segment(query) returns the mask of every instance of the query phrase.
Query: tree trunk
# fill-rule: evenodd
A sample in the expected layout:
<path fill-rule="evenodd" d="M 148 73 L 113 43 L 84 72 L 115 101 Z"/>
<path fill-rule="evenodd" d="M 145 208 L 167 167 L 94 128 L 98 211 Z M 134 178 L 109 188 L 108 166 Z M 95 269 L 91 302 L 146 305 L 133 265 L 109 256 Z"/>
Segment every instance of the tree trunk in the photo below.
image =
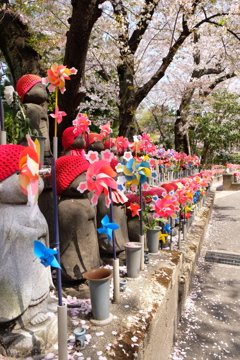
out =
<path fill-rule="evenodd" d="M 75 75 L 71 76 L 71 80 L 66 81 L 66 92 L 62 95 L 59 96 L 59 106 L 61 111 L 65 111 L 67 115 L 59 126 L 58 134 L 60 140 L 62 132 L 68 127 L 72 126 L 72 122 L 75 118 L 77 114 L 79 105 L 82 99 L 85 95 L 85 78 L 84 80 L 85 65 L 89 42 L 90 35 L 94 24 L 101 15 L 101 11 L 97 6 L 105 1 L 101 0 L 72 0 L 73 11 L 72 12 L 72 16 L 70 20 L 70 28 L 67 34 L 67 39 L 64 63 L 68 68 L 75 67 L 79 72 Z"/>
<path fill-rule="evenodd" d="M 174 125 L 175 143 L 175 150 L 178 152 L 183 152 L 187 154 L 188 154 L 188 143 L 186 135 L 184 135 L 180 129 L 180 126 L 182 126 L 182 118 L 180 113 L 178 109 L 177 114 L 177 118 Z"/>
<path fill-rule="evenodd" d="M 14 81 L 15 86 L 20 77 L 26 74 L 35 74 L 40 76 L 44 76 L 46 75 L 45 71 L 41 65 L 40 60 L 40 55 L 30 46 L 32 37 L 28 30 L 27 26 L 23 24 L 19 16 L 15 13 L 9 10 L 0 10 L 0 48 L 7 63 L 9 67 Z"/>
<path fill-rule="evenodd" d="M 210 144 L 206 142 L 204 142 L 204 146 L 202 151 L 202 155 L 201 162 L 202 166 L 206 165 L 207 163 L 207 159 L 210 148 Z"/>
<path fill-rule="evenodd" d="M 130 137 L 133 133 L 136 134 L 135 132 L 134 119 L 136 110 L 136 106 L 134 102 L 135 95 L 134 84 L 133 86 L 134 78 L 134 66 L 133 62 L 129 62 L 125 61 L 120 65 L 118 67 L 119 84 L 120 88 L 119 95 L 120 100 L 119 111 L 119 136 Z"/>

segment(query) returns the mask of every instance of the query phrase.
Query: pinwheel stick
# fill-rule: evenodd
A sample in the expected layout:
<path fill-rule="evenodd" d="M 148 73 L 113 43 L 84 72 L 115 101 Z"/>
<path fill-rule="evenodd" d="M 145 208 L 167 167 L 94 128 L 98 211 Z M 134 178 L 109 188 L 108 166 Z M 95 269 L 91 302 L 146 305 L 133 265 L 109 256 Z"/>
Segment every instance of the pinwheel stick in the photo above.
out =
<path fill-rule="evenodd" d="M 4 112 L 3 105 L 1 97 L 0 98 L 0 131 L 1 129 L 0 134 L 0 143 L 1 145 L 5 145 L 6 143 L 6 131 L 4 131 Z"/>
<path fill-rule="evenodd" d="M 173 250 L 172 233 L 172 225 L 173 223 L 171 215 L 170 217 L 170 250 Z"/>
<path fill-rule="evenodd" d="M 61 269 L 57 267 L 57 279 L 58 301 L 58 355 L 59 353 L 58 360 L 64 360 L 68 358 L 67 343 L 68 336 L 67 331 L 67 308 L 66 304 L 62 305 L 62 290 Z M 59 237 L 58 214 L 57 201 L 56 180 L 56 176 L 55 159 L 53 158 L 51 159 L 52 171 L 52 181 L 53 199 L 54 221 L 54 226 L 55 244 L 57 251 L 57 259 L 60 265 L 60 246 Z"/>
<path fill-rule="evenodd" d="M 140 200 L 140 208 L 139 212 L 140 216 L 140 236 L 144 235 L 143 234 L 143 212 L 142 214 L 143 204 L 142 193 L 142 189 L 141 182 L 139 186 Z"/>
<path fill-rule="evenodd" d="M 55 94 L 55 108 L 59 107 L 58 106 L 58 87 L 56 87 Z M 57 117 L 55 117 L 54 132 L 54 137 L 57 137 L 57 123 L 58 125 L 57 121 Z"/>
<path fill-rule="evenodd" d="M 113 258 L 114 256 L 113 263 L 113 295 L 114 301 L 115 303 L 119 303 L 120 299 L 120 289 L 119 270 L 119 259 L 117 259 L 116 254 L 116 240 L 114 230 L 112 232 L 113 253 Z M 109 186 L 108 191 L 109 189 L 110 205 L 110 221 L 114 223 L 113 209 L 112 194 L 112 190 Z"/>
<path fill-rule="evenodd" d="M 144 270 L 144 249 L 145 241 L 143 231 L 143 212 L 142 214 L 143 208 L 142 190 L 142 186 L 140 181 L 139 187 L 140 199 L 140 208 L 139 212 L 140 216 L 140 231 L 139 240 L 142 245 L 141 258 L 140 266 L 140 270 Z"/>
<path fill-rule="evenodd" d="M 56 176 L 55 159 L 53 158 L 51 159 L 52 171 L 52 181 L 53 201 L 54 222 L 54 227 L 55 245 L 57 252 L 56 256 L 59 263 L 60 265 L 60 247 L 59 234 L 58 213 L 57 201 L 56 180 Z M 57 267 L 57 280 L 58 300 L 58 305 L 62 307 L 62 286 L 61 273 L 61 269 Z"/>
<path fill-rule="evenodd" d="M 3 105 L 1 97 L 0 98 L 0 121 L 1 131 L 4 131 L 4 112 Z"/>
<path fill-rule="evenodd" d="M 113 209 L 112 194 L 112 190 L 109 186 L 108 191 L 109 191 L 110 205 L 110 221 L 113 222 L 114 222 Z M 113 257 L 115 261 L 116 259 L 116 240 L 114 231 L 113 229 L 112 234 L 113 251 Z"/>

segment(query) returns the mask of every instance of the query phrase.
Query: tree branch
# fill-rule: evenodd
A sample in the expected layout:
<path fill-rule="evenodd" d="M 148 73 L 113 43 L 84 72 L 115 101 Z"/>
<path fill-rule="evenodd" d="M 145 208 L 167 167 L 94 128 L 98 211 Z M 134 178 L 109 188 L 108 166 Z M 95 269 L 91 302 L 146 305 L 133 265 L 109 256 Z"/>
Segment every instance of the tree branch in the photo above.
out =
<path fill-rule="evenodd" d="M 135 53 L 142 38 L 148 27 L 148 25 L 151 20 L 155 10 L 158 4 L 158 1 L 154 0 L 145 0 L 145 5 L 142 10 L 140 14 L 140 19 L 136 26 L 136 28 L 133 33 L 130 39 L 129 40 L 129 46 L 132 54 L 134 54 Z"/>

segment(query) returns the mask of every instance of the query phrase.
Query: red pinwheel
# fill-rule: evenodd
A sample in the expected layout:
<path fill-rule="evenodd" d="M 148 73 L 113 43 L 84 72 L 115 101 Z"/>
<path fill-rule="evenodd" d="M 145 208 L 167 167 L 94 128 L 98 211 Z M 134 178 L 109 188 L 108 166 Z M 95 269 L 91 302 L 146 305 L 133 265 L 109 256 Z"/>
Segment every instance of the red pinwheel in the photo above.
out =
<path fill-rule="evenodd" d="M 139 213 L 140 207 L 140 205 L 138 204 L 130 203 L 129 209 L 130 209 L 132 213 L 132 217 L 136 216 L 140 217 Z"/>

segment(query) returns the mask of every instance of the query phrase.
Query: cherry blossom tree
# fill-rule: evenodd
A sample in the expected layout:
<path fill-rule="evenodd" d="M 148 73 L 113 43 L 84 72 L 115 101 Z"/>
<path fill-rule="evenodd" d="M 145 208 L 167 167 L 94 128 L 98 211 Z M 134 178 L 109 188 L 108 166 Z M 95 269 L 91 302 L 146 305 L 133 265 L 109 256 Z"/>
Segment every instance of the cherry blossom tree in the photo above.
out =
<path fill-rule="evenodd" d="M 26 72 L 42 73 L 53 58 L 60 60 L 69 67 L 77 68 L 79 73 L 66 83 L 66 91 L 59 99 L 59 107 L 68 114 L 59 127 L 60 133 L 71 124 L 77 112 L 83 108 L 94 106 L 109 111 L 113 110 L 113 116 L 119 127 L 119 135 L 130 136 L 135 132 L 134 122 L 136 112 L 139 106 L 157 86 L 160 91 L 158 95 L 160 103 L 163 94 L 163 87 L 170 82 L 176 82 L 176 75 L 184 62 L 186 68 L 189 62 L 183 58 L 188 51 L 191 55 L 194 33 L 201 31 L 205 36 L 213 30 L 220 40 L 224 39 L 222 50 L 228 52 L 231 48 L 232 62 L 238 58 L 239 49 L 230 43 L 238 43 L 239 7 L 237 1 L 224 1 L 210 2 L 206 0 L 167 0 L 163 2 L 158 0 L 91 0 L 53 1 L 39 0 L 23 2 L 19 0 L 14 1 L 0 0 L 2 7 L 0 13 L 0 25 L 1 35 L 0 46 L 16 80 Z M 191 61 L 191 70 L 180 75 L 187 80 L 191 77 L 193 61 Z M 9 47 L 8 41 L 12 33 L 16 36 Z M 16 18 L 23 28 L 15 27 Z M 199 51 L 203 53 L 204 47 L 199 46 Z M 208 49 L 212 45 L 209 36 Z M 16 17 L 16 13 L 24 15 Z M 175 77 L 170 75 L 175 72 Z"/>

